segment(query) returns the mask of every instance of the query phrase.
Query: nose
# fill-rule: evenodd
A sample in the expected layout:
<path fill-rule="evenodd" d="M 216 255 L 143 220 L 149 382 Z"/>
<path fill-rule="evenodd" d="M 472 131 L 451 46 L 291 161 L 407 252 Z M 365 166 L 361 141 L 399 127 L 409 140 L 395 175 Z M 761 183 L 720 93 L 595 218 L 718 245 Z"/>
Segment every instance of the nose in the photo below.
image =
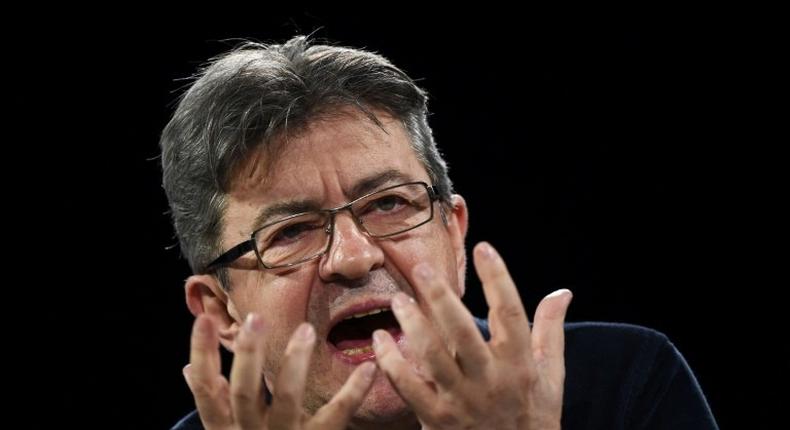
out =
<path fill-rule="evenodd" d="M 365 277 L 372 271 L 382 266 L 384 261 L 384 254 L 377 242 L 363 231 L 354 219 L 350 212 L 342 211 L 335 215 L 330 248 L 321 259 L 319 270 L 319 274 L 322 280 L 329 282 L 350 281 L 361 279 Z"/>

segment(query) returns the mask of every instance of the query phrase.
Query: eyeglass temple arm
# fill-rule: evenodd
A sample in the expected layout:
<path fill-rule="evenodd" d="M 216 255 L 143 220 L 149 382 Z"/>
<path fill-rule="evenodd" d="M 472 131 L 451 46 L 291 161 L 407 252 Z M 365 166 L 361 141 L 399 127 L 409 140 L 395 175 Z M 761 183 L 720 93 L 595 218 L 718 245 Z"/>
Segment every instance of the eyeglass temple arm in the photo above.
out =
<path fill-rule="evenodd" d="M 248 240 L 232 248 L 211 262 L 207 267 L 208 271 L 224 266 L 232 262 L 249 252 L 254 250 L 254 244 L 253 240 Z"/>
<path fill-rule="evenodd" d="M 430 200 L 433 201 L 439 200 L 441 196 L 440 196 L 436 187 L 432 185 L 428 185 L 430 186 L 426 186 L 426 187 L 428 191 Z"/>

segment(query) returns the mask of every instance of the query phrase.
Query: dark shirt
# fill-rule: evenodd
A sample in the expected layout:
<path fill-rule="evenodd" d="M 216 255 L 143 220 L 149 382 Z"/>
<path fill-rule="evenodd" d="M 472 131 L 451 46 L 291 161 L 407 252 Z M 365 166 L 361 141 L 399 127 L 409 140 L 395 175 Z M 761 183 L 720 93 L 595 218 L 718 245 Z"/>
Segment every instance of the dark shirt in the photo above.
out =
<path fill-rule="evenodd" d="M 565 354 L 566 376 L 563 404 L 562 428 L 566 430 L 585 429 L 619 430 L 624 429 L 649 430 L 653 429 L 692 430 L 718 429 L 704 396 L 693 374 L 681 354 L 663 334 L 643 327 L 623 324 L 597 323 L 567 323 L 565 327 Z M 192 412 L 178 423 L 172 430 L 203 430 L 196 412 Z M 484 320 L 476 320 L 481 331 L 488 339 L 488 323 Z"/>

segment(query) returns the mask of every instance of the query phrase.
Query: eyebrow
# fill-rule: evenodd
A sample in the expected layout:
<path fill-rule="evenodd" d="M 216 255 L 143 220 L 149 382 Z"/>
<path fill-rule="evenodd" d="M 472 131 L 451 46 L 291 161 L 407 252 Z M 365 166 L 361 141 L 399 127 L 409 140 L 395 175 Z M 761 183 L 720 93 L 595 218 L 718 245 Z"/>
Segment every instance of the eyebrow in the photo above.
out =
<path fill-rule="evenodd" d="M 284 218 L 291 215 L 306 212 L 321 210 L 321 206 L 319 202 L 313 199 L 301 199 L 278 202 L 263 208 L 254 220 L 253 229 L 257 229 L 279 218 Z M 350 196 L 352 200 L 390 184 L 410 182 L 416 180 L 397 170 L 390 169 L 382 172 L 377 172 L 359 180 L 351 187 Z"/>
<path fill-rule="evenodd" d="M 378 172 L 361 179 L 355 185 L 351 187 L 350 196 L 352 200 L 377 189 L 382 188 L 386 185 L 394 185 L 399 183 L 412 182 L 416 180 L 397 170 L 390 169 L 382 172 Z"/>
<path fill-rule="evenodd" d="M 320 205 L 317 201 L 308 199 L 302 200 L 292 200 L 276 203 L 266 207 L 256 216 L 253 226 L 253 230 L 260 228 L 276 219 L 284 218 L 290 215 L 306 212 L 315 211 L 320 209 Z"/>

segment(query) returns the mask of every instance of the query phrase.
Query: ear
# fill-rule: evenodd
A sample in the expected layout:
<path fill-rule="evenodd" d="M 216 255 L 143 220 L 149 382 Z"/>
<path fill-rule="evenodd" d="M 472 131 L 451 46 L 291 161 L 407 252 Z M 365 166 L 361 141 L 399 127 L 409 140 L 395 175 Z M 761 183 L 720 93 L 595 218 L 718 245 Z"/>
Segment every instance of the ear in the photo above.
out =
<path fill-rule="evenodd" d="M 468 209 L 464 199 L 461 195 L 455 194 L 451 198 L 452 206 L 451 210 L 446 218 L 447 220 L 447 227 L 456 259 L 456 265 L 458 273 L 458 282 L 460 289 L 460 296 L 463 296 L 465 290 L 466 268 L 466 256 L 465 239 L 468 227 Z"/>
<path fill-rule="evenodd" d="M 227 293 L 222 287 L 216 277 L 209 275 L 192 275 L 185 281 L 185 297 L 187 306 L 191 313 L 196 317 L 201 314 L 207 314 L 219 329 L 220 342 L 226 349 L 232 352 L 234 341 L 239 332 L 241 325 L 241 319 L 237 310 L 229 298 Z"/>

